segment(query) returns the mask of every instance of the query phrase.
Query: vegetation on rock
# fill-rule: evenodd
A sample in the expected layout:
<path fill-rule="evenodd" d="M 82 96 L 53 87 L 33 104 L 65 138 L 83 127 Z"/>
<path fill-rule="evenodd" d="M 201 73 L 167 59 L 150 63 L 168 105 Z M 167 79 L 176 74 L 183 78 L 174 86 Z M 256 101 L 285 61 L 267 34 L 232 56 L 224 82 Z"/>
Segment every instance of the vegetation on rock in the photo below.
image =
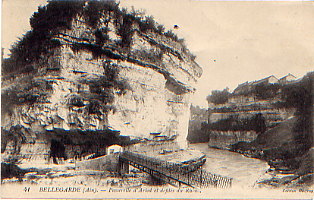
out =
<path fill-rule="evenodd" d="M 140 31 L 144 33 L 150 32 L 154 32 L 158 34 L 162 34 L 178 43 L 178 37 L 170 30 L 164 33 L 164 27 L 156 23 L 152 17 L 145 17 L 144 14 L 139 11 L 135 11 L 129 12 L 125 9 L 120 9 L 119 4 L 114 1 L 50 1 L 46 6 L 38 8 L 38 11 L 34 13 L 30 20 L 30 24 L 33 30 L 27 32 L 22 38 L 12 46 L 10 58 L 4 60 L 2 67 L 2 72 L 5 74 L 12 72 L 24 70 L 29 71 L 35 70 L 37 67 L 31 64 L 61 45 L 59 41 L 53 37 L 58 34 L 63 30 L 70 30 L 72 26 L 73 18 L 80 16 L 86 19 L 86 23 L 92 28 L 96 39 L 96 44 L 91 43 L 73 44 L 73 48 L 84 49 L 88 49 L 93 52 L 96 56 L 109 53 L 101 48 L 109 39 L 107 34 L 108 30 L 108 27 L 99 26 L 99 21 L 102 16 L 106 16 L 107 20 L 105 23 L 109 22 L 110 18 L 114 19 L 117 30 L 117 34 L 122 38 L 117 43 L 122 49 L 130 47 L 135 30 L 132 24 L 138 24 Z"/>
<path fill-rule="evenodd" d="M 228 100 L 231 94 L 229 93 L 228 89 L 225 89 L 221 91 L 217 90 L 212 91 L 212 94 L 207 96 L 207 98 L 206 98 L 208 102 L 208 103 L 212 103 L 216 105 L 219 104 L 223 104 L 227 102 L 228 102 Z"/>

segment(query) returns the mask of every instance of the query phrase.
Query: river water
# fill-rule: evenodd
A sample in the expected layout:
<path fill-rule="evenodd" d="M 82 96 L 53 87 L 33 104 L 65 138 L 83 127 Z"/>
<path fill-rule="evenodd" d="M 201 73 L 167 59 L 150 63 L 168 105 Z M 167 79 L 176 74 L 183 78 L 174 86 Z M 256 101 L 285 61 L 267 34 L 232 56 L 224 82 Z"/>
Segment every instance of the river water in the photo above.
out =
<path fill-rule="evenodd" d="M 190 144 L 189 147 L 190 148 L 201 151 L 205 154 L 207 158 L 206 162 L 203 167 L 203 169 L 209 172 L 233 178 L 233 186 L 250 187 L 254 187 L 257 181 L 265 178 L 269 178 L 269 176 L 266 172 L 269 167 L 266 161 L 258 160 L 260 159 L 249 158 L 242 155 L 238 153 L 208 147 L 208 143 L 197 143 L 195 144 Z"/>

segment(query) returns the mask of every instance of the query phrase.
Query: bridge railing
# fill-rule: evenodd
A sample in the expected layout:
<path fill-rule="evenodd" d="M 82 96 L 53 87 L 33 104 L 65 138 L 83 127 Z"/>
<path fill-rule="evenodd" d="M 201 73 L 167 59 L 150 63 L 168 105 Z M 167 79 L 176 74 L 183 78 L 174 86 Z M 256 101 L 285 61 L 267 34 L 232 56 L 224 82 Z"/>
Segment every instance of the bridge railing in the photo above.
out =
<path fill-rule="evenodd" d="M 180 182 L 184 183 L 188 185 L 200 187 L 213 187 L 226 188 L 231 187 L 232 182 L 232 178 L 210 173 L 204 170 L 200 169 L 196 170 L 190 166 L 184 166 L 184 167 L 180 164 L 166 161 L 159 159 L 127 151 L 121 154 L 120 157 L 123 160 L 129 161 L 150 169 L 163 175 Z"/>

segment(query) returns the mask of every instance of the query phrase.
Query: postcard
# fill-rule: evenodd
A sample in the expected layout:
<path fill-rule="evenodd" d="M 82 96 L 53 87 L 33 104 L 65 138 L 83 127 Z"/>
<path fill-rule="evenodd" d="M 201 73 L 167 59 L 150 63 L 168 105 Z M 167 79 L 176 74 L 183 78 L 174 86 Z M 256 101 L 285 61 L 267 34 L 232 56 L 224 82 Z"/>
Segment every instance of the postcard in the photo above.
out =
<path fill-rule="evenodd" d="M 244 1 L 168 0 L 48 0 L 2 0 L 1 113 L 1 199 L 47 199 L 51 198 L 104 199 L 154 198 L 161 199 L 269 198 L 274 199 L 313 199 L 313 154 L 314 6 L 313 2 L 281 1 Z"/>

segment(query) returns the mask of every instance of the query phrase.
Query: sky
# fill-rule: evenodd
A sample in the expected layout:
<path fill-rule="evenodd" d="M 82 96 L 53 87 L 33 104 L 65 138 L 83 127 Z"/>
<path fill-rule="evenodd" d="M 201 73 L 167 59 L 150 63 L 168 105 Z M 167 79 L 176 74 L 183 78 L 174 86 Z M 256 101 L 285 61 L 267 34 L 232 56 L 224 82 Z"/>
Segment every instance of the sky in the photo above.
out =
<path fill-rule="evenodd" d="M 120 4 L 124 7 L 131 8 L 133 5 L 135 10 L 145 10 L 147 15 L 152 15 L 158 23 L 163 24 L 167 29 L 172 29 L 174 25 L 179 25 L 178 29 L 173 30 L 179 37 L 184 38 L 187 46 L 193 54 L 197 56 L 196 61 L 203 69 L 203 75 L 198 81 L 196 92 L 192 98 L 192 103 L 203 107 L 207 107 L 206 96 L 213 90 L 221 90 L 227 87 L 232 91 L 237 85 L 246 81 L 258 80 L 274 74 L 278 79 L 290 73 L 300 78 L 314 69 L 314 2 L 286 2 L 234 2 L 195 0 L 121 0 Z M 27 5 L 25 0 L 3 0 L 2 7 L 2 45 L 5 55 L 12 44 L 27 31 L 30 30 L 29 19 L 39 5 L 45 5 L 45 0 L 27 0 Z"/>

